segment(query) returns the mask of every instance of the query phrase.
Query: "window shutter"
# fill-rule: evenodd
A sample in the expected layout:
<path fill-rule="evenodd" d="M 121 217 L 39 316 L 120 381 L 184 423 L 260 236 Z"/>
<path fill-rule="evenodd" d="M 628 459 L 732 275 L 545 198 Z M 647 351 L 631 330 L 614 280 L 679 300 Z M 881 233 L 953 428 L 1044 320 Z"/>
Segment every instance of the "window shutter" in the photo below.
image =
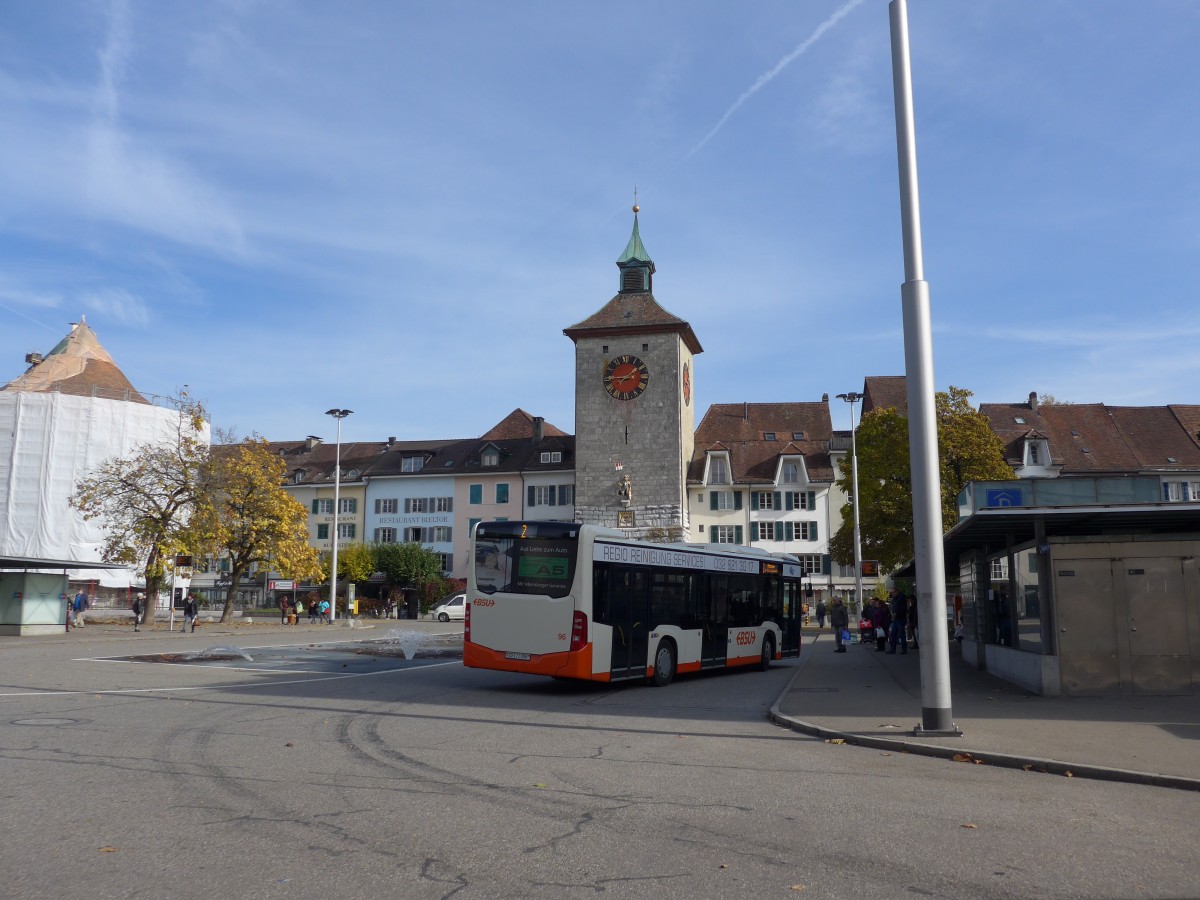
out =
<path fill-rule="evenodd" d="M 718 510 L 718 491 L 711 491 L 709 497 L 710 495 L 710 510 Z"/>
<path fill-rule="evenodd" d="M 786 498 L 785 502 L 786 510 L 791 511 L 794 507 L 794 492 L 786 492 Z"/>
<path fill-rule="evenodd" d="M 381 513 L 382 503 L 381 499 L 375 499 L 374 504 L 374 513 L 377 515 Z"/>
<path fill-rule="evenodd" d="M 318 505 L 319 501 L 317 499 L 313 499 L 312 504 L 312 514 L 318 514 Z"/>
<path fill-rule="evenodd" d="M 551 484 L 548 488 L 548 505 L 552 506 L 557 505 L 556 498 L 556 486 Z"/>
<path fill-rule="evenodd" d="M 831 560 L 829 554 L 823 554 L 821 558 L 821 574 L 829 575 L 831 570 Z"/>
<path fill-rule="evenodd" d="M 759 510 L 759 497 L 758 492 L 752 491 L 750 494 L 751 506 L 751 510 Z"/>
<path fill-rule="evenodd" d="M 411 513 L 411 498 L 404 498 L 404 513 Z"/>
<path fill-rule="evenodd" d="M 775 525 L 774 529 L 775 533 L 774 538 L 777 541 L 783 541 L 783 522 L 775 522 L 774 525 Z"/>
<path fill-rule="evenodd" d="M 818 523 L 814 521 L 809 524 L 809 538 L 814 541 L 818 540 Z"/>
<path fill-rule="evenodd" d="M 734 531 L 735 543 L 739 545 L 743 543 L 743 526 L 739 525 L 734 526 Z"/>
<path fill-rule="evenodd" d="M 808 491 L 807 494 L 807 508 L 810 510 L 815 510 L 816 508 L 815 491 Z"/>
<path fill-rule="evenodd" d="M 777 511 L 782 508 L 782 496 L 781 492 L 774 492 L 774 507 Z"/>
<path fill-rule="evenodd" d="M 785 540 L 789 542 L 794 541 L 794 525 L 791 521 L 785 522 Z"/>
<path fill-rule="evenodd" d="M 453 512 L 453 497 L 448 497 L 450 498 L 446 498 L 446 512 Z"/>
<path fill-rule="evenodd" d="M 452 536 L 453 528 L 447 526 L 445 534 L 445 541 L 451 543 L 452 543 L 453 539 L 453 534 Z"/>
<path fill-rule="evenodd" d="M 742 509 L 742 496 L 740 491 L 734 491 L 734 509 L 738 510 Z M 736 542 L 741 543 L 740 539 Z"/>
<path fill-rule="evenodd" d="M 527 505 L 532 508 L 535 504 L 535 489 L 532 485 L 528 487 L 528 498 Z"/>

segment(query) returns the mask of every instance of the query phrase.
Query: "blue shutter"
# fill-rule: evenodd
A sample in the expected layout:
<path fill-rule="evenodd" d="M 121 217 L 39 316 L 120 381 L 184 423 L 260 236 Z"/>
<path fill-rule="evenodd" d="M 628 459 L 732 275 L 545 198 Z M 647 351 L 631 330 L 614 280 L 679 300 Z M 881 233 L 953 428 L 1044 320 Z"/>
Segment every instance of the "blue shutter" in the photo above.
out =
<path fill-rule="evenodd" d="M 447 527 L 446 530 L 446 539 L 445 537 L 446 542 L 452 543 L 452 539 L 453 537 L 452 533 L 453 531 L 452 527 Z"/>
<path fill-rule="evenodd" d="M 783 523 L 778 521 L 773 524 L 775 525 L 774 530 L 775 533 L 774 538 L 777 541 L 783 541 Z"/>
<path fill-rule="evenodd" d="M 734 509 L 738 510 L 742 509 L 742 496 L 740 491 L 734 491 Z M 741 543 L 740 539 L 736 542 Z"/>
<path fill-rule="evenodd" d="M 795 496 L 794 492 L 788 491 L 790 492 L 786 492 L 786 500 L 785 502 L 786 510 L 791 511 L 794 507 L 794 502 Z"/>
<path fill-rule="evenodd" d="M 532 486 L 528 486 L 528 494 L 527 505 L 532 508 L 535 504 L 535 488 Z"/>
<path fill-rule="evenodd" d="M 807 494 L 807 508 L 810 510 L 815 510 L 816 506 L 815 491 L 808 491 Z"/>
<path fill-rule="evenodd" d="M 739 545 L 743 543 L 743 526 L 737 524 L 734 528 L 735 543 Z"/>
<path fill-rule="evenodd" d="M 818 523 L 815 521 L 809 523 L 809 538 L 814 541 L 818 540 Z"/>
<path fill-rule="evenodd" d="M 785 523 L 785 540 L 789 542 L 794 541 L 794 526 L 793 522 L 789 521 Z"/>
<path fill-rule="evenodd" d="M 774 508 L 779 511 L 782 507 L 782 497 L 781 492 L 774 492 Z"/>
<path fill-rule="evenodd" d="M 557 505 L 556 500 L 556 486 L 551 484 L 548 488 L 547 506 L 548 505 L 552 506 Z"/>
<path fill-rule="evenodd" d="M 759 499 L 758 492 L 754 491 L 750 491 L 751 510 L 759 510 Z"/>
<path fill-rule="evenodd" d="M 829 575 L 831 570 L 831 560 L 829 554 L 823 554 L 821 558 L 821 574 Z"/>
<path fill-rule="evenodd" d="M 710 494 L 710 510 L 718 510 L 718 492 L 713 490 Z"/>

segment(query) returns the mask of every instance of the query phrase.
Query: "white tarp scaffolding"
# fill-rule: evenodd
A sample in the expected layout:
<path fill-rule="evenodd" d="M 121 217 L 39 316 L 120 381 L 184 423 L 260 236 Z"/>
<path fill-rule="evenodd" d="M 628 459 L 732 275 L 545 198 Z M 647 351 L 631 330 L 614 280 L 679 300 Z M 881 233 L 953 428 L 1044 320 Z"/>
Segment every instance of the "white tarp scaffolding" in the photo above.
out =
<path fill-rule="evenodd" d="M 9 390 L 0 391 L 0 554 L 54 559 L 99 560 L 105 532 L 102 520 L 87 521 L 68 503 L 78 481 L 105 461 L 123 455 L 146 443 L 175 443 L 180 413 L 173 409 L 121 400 L 48 392 Z M 72 573 L 72 578 L 96 581 L 107 587 L 126 587 L 141 577 L 132 571 L 83 570 Z"/>

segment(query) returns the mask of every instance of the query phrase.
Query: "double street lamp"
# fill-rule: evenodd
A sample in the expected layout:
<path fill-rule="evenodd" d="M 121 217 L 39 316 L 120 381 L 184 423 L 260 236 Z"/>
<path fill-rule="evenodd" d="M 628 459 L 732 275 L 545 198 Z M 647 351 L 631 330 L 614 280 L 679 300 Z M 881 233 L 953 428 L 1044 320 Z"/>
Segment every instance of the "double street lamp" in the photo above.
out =
<path fill-rule="evenodd" d="M 855 392 L 840 393 L 836 396 L 850 404 L 852 449 L 852 472 L 853 494 L 852 498 L 853 514 L 853 531 L 856 599 L 859 605 L 860 615 L 863 609 L 862 602 L 862 570 L 860 524 L 860 510 L 854 413 L 854 404 L 863 399 L 863 394 Z"/>
<path fill-rule="evenodd" d="M 352 410 L 335 408 L 326 411 L 327 415 L 337 418 L 337 435 L 335 457 L 335 485 L 331 564 L 330 601 L 330 621 L 336 620 L 336 597 L 338 554 L 338 539 L 339 525 L 338 520 L 340 496 L 340 447 L 342 419 L 352 414 Z"/>

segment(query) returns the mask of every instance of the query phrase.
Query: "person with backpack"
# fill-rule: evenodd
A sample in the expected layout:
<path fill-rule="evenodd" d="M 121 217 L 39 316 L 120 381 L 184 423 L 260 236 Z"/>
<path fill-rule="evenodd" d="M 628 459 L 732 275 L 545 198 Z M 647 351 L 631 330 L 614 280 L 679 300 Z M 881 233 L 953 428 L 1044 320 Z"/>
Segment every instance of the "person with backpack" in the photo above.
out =
<path fill-rule="evenodd" d="M 140 592 L 136 594 L 132 605 L 132 609 L 134 620 L 134 632 L 140 631 L 140 625 L 146 610 L 145 599 L 144 594 Z"/>
<path fill-rule="evenodd" d="M 834 597 L 830 614 L 830 624 L 834 633 L 836 646 L 835 652 L 842 653 L 847 652 L 844 643 L 848 635 L 849 615 L 844 603 L 840 597 Z"/>

